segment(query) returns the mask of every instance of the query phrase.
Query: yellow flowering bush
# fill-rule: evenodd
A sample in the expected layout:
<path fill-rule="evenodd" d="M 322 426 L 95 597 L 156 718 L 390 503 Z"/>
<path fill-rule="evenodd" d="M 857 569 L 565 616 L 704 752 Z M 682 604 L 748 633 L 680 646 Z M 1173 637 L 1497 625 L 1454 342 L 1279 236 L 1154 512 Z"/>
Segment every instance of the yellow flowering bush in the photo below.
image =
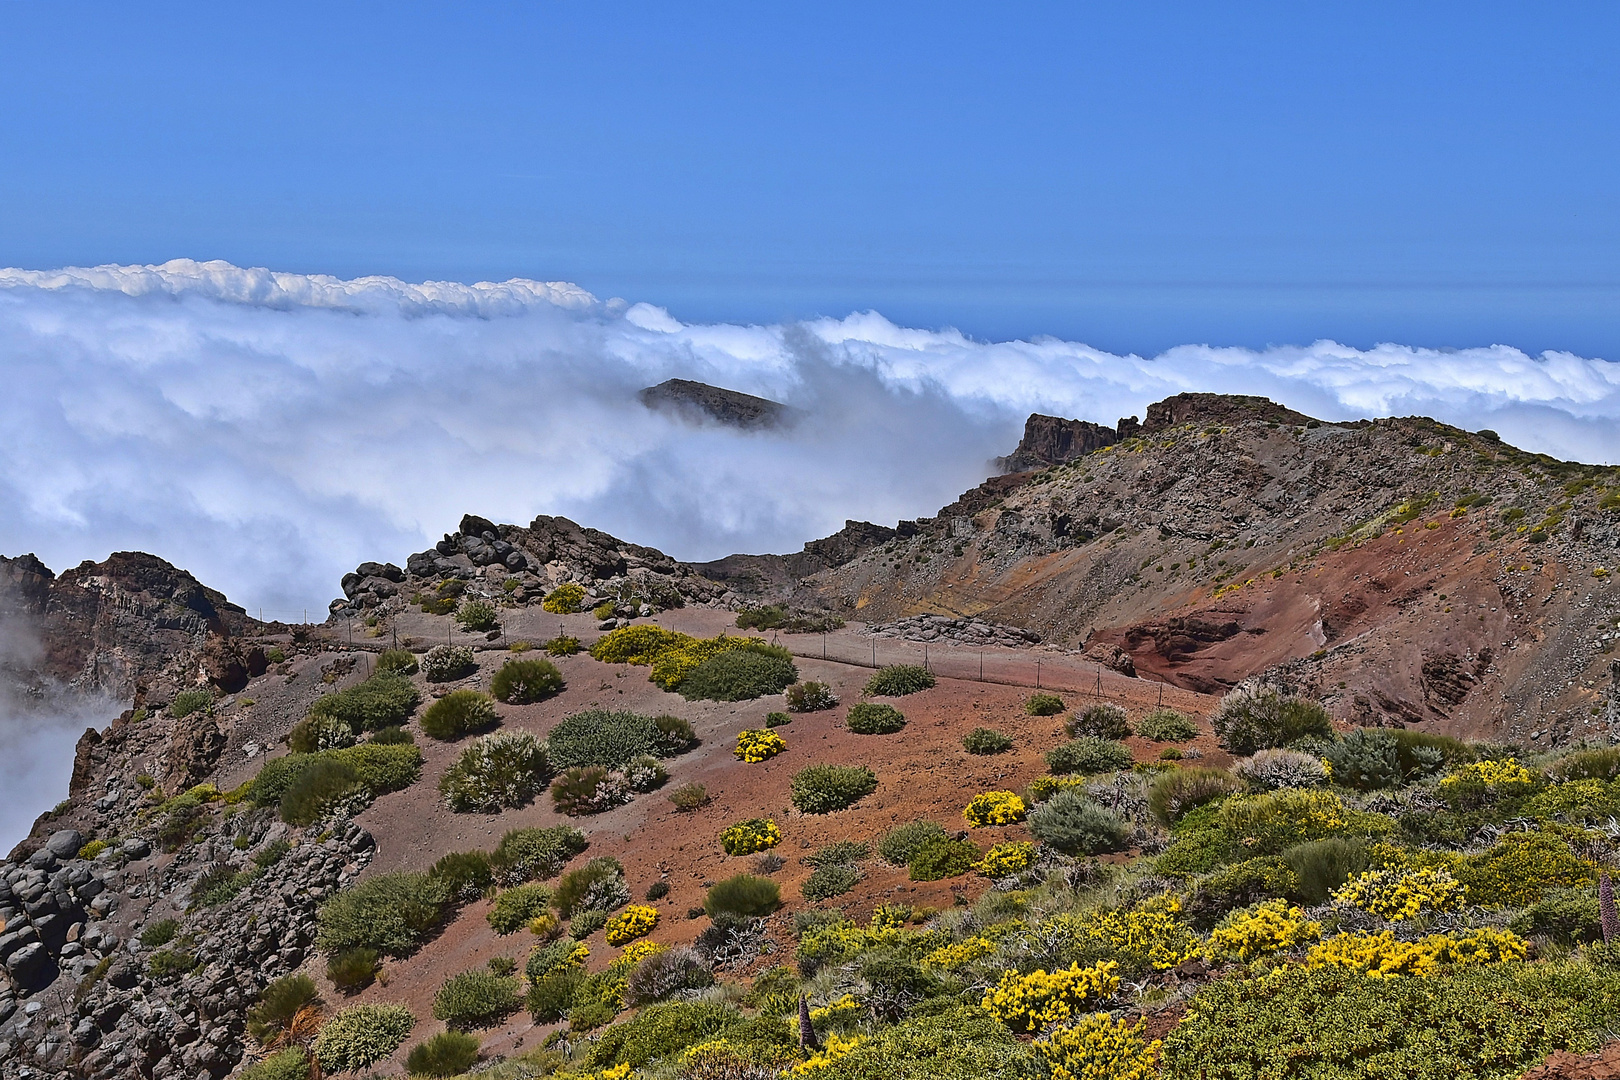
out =
<path fill-rule="evenodd" d="M 1306 958 L 1306 968 L 1347 967 L 1376 978 L 1435 975 L 1447 967 L 1464 967 L 1525 958 L 1528 951 L 1527 942 L 1510 931 L 1492 928 L 1482 928 L 1454 934 L 1436 934 L 1415 942 L 1396 941 L 1392 931 L 1340 934 L 1312 948 Z"/>
<path fill-rule="evenodd" d="M 786 1048 L 758 1042 L 735 1043 L 722 1038 L 699 1043 L 681 1052 L 678 1058 L 678 1075 L 689 1080 L 719 1080 L 737 1077 L 771 1075 L 778 1073 L 789 1060 Z"/>
<path fill-rule="evenodd" d="M 660 915 L 655 908 L 645 905 L 630 905 L 607 922 L 605 929 L 605 936 L 608 944 L 616 946 L 624 945 L 649 933 L 657 924 Z"/>
<path fill-rule="evenodd" d="M 770 729 L 745 729 L 739 732 L 734 754 L 738 759 L 750 763 L 758 763 L 775 756 L 785 750 L 787 745 L 783 739 Z"/>
<path fill-rule="evenodd" d="M 543 611 L 560 614 L 569 614 L 578 612 L 587 594 L 585 589 L 578 583 L 568 582 L 559 586 L 544 598 L 542 605 Z"/>
<path fill-rule="evenodd" d="M 1042 923 L 1043 931 L 1067 934 L 1078 945 L 1094 942 L 1102 944 L 1130 970 L 1167 970 L 1202 953 L 1196 934 L 1177 918 L 1181 910 L 1180 901 L 1172 895 L 1161 895 L 1144 902 L 1135 909 L 1058 915 Z"/>
<path fill-rule="evenodd" d="M 1233 957 L 1243 961 L 1319 940 L 1321 933 L 1321 923 L 1307 920 L 1299 907 L 1291 907 L 1283 900 L 1277 899 L 1232 912 L 1211 932 L 1208 947 L 1212 955 Z"/>
<path fill-rule="evenodd" d="M 1120 981 L 1114 973 L 1119 965 L 1105 959 L 1085 969 L 1074 963 L 1069 968 L 1049 973 L 1041 969 L 1024 976 L 1014 971 L 1004 972 L 1000 980 L 982 999 L 981 1006 L 993 1016 L 1015 1031 L 1026 1032 L 1037 1031 L 1069 1019 L 1085 1007 L 1108 999 L 1117 991 Z"/>
<path fill-rule="evenodd" d="M 1025 818 L 1027 808 L 1022 798 L 1010 791 L 990 791 L 976 795 L 964 810 L 964 817 L 970 827 L 1003 826 L 1021 821 Z"/>
<path fill-rule="evenodd" d="M 949 942 L 943 931 L 933 930 L 920 931 L 904 927 L 901 923 L 879 922 L 879 913 L 874 913 L 873 925 L 864 927 L 840 922 L 811 929 L 801 937 L 797 951 L 798 959 L 814 964 L 843 962 L 863 952 L 878 949 L 913 955 L 923 955 Z"/>
<path fill-rule="evenodd" d="M 1027 870 L 1035 861 L 1035 844 L 1027 842 L 1011 842 L 992 846 L 980 861 L 973 864 L 974 871 L 987 878 L 1000 878 Z"/>
<path fill-rule="evenodd" d="M 1343 886 L 1332 893 L 1332 899 L 1393 921 L 1413 918 L 1425 911 L 1457 911 L 1466 901 L 1467 890 L 1448 870 L 1435 868 L 1422 868 L 1413 870 L 1389 869 L 1370 871 L 1353 877 Z"/>
<path fill-rule="evenodd" d="M 1215 822 L 1225 834 L 1255 854 L 1275 854 L 1298 843 L 1340 835 L 1348 829 L 1352 816 L 1338 796 L 1332 792 L 1316 789 L 1282 789 L 1255 795 L 1235 795 L 1221 803 L 1215 815 Z"/>
<path fill-rule="evenodd" d="M 720 839 L 725 852 L 730 855 L 746 855 L 774 847 L 782 841 L 782 832 L 773 820 L 755 818 L 738 822 L 722 832 Z"/>
<path fill-rule="evenodd" d="M 646 958 L 666 951 L 667 947 L 658 943 L 644 940 L 630 942 L 608 966 L 606 970 L 615 974 L 626 973 Z"/>
<path fill-rule="evenodd" d="M 1070 1026 L 1055 1029 L 1032 1044 L 1033 1048 L 1049 1067 L 1053 1080 L 1150 1080 L 1157 1075 L 1156 1062 L 1161 1046 L 1160 1041 L 1144 1042 L 1142 1035 L 1144 1024 L 1140 1020 L 1133 1026 L 1122 1020 L 1115 1021 L 1104 1013 L 1091 1013 Z"/>
<path fill-rule="evenodd" d="M 1453 872 L 1465 886 L 1471 902 L 1487 906 L 1520 907 L 1536 902 L 1547 890 L 1588 884 L 1597 877 L 1594 864 L 1575 855 L 1564 841 L 1548 833 L 1511 833 L 1485 852 L 1464 857 Z"/>
<path fill-rule="evenodd" d="M 1529 793 L 1534 787 L 1534 776 L 1513 758 L 1472 762 L 1458 769 L 1442 779 L 1438 787 L 1439 794 L 1455 807 L 1462 808 L 1476 807 L 1492 799 Z"/>
<path fill-rule="evenodd" d="M 1090 781 L 1088 776 L 1063 776 L 1046 774 L 1033 779 L 1025 789 L 1029 801 L 1037 804 L 1047 800 L 1058 791 L 1069 787 L 1082 786 Z"/>
<path fill-rule="evenodd" d="M 867 1039 L 863 1036 L 843 1037 L 835 1033 L 828 1035 L 823 1047 L 804 1061 L 793 1066 L 789 1072 L 794 1076 L 803 1076 L 814 1073 L 847 1055 Z"/>
<path fill-rule="evenodd" d="M 626 1062 L 597 1071 L 576 1072 L 566 1071 L 560 1071 L 554 1074 L 557 1080 L 625 1080 L 632 1073 L 632 1067 Z"/>
<path fill-rule="evenodd" d="M 875 930 L 892 929 L 902 927 L 911 921 L 915 913 L 911 906 L 903 904 L 881 904 L 874 909 L 870 918 L 869 927 Z"/>
<path fill-rule="evenodd" d="M 851 994 L 846 993 L 826 1006 L 810 1009 L 810 1018 L 813 1024 L 843 1021 L 857 1015 L 866 1007 Z"/>
<path fill-rule="evenodd" d="M 961 941 L 942 946 L 926 955 L 922 961 L 923 966 L 932 968 L 947 969 L 959 967 L 983 958 L 993 953 L 996 947 L 993 942 L 983 936 L 974 936 Z"/>

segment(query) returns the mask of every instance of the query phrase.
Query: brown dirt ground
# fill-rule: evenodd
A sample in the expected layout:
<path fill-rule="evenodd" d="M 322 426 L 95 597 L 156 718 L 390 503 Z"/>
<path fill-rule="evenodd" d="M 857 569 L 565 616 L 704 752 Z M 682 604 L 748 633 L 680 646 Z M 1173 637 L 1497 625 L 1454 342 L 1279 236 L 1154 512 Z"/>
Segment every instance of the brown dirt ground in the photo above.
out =
<path fill-rule="evenodd" d="M 799 715 L 779 730 L 789 749 L 765 763 L 742 764 L 731 754 L 737 732 L 784 708 L 781 696 L 740 703 L 688 702 L 651 684 L 645 668 L 600 664 L 584 653 L 556 661 L 569 684 L 559 696 L 532 706 L 500 706 L 503 727 L 545 734 L 566 715 L 595 707 L 681 715 L 691 721 L 703 743 L 693 751 L 668 761 L 671 787 L 696 780 L 707 787 L 712 801 L 694 813 L 677 813 L 662 793 L 645 794 L 603 815 L 566 819 L 543 798 L 527 807 L 490 816 L 451 813 L 438 798 L 436 782 L 464 745 L 417 737 L 426 759 L 422 780 L 408 790 L 384 796 L 357 818 L 377 840 L 378 851 L 366 875 L 425 868 L 446 852 L 490 847 L 510 828 L 568 823 L 585 830 L 592 846 L 577 862 L 603 854 L 619 858 L 637 899 L 655 880 L 667 880 L 671 892 L 657 903 L 662 919 L 650 938 L 665 944 L 689 943 L 707 922 L 686 917 L 713 881 L 751 868 L 756 857 L 726 857 L 718 842 L 719 832 L 742 818 L 771 817 L 786 836 L 775 852 L 787 861 L 772 877 L 782 884 L 785 909 L 772 923 L 776 963 L 791 957 L 788 912 L 807 906 L 798 891 L 810 872 L 800 857 L 839 838 L 875 841 L 896 825 L 924 817 L 955 831 L 965 830 L 961 809 L 979 790 L 1019 789 L 1044 772 L 1043 752 L 1063 740 L 1061 717 L 1030 718 L 1022 708 L 1030 688 L 943 678 L 936 688 L 896 701 L 909 720 L 901 734 L 863 737 L 844 730 L 841 721 L 871 672 L 863 667 L 799 658 L 800 678 L 829 682 L 842 701 L 834 710 Z M 387 963 L 383 980 L 352 1000 L 404 1002 L 423 1020 L 384 1072 L 397 1075 L 409 1047 L 442 1028 L 431 1016 L 433 995 L 446 978 L 504 954 L 522 963 L 534 942 L 527 932 L 499 938 L 485 922 L 489 901 L 466 905 L 454 921 L 412 957 Z M 988 882 L 973 876 L 931 883 L 908 882 L 905 871 L 873 860 L 859 886 L 832 903 L 859 919 L 883 901 L 938 908 L 980 896 Z M 847 810 L 819 817 L 792 810 L 787 791 L 792 773 L 817 762 L 869 765 L 879 777 L 878 790 Z M 510 1054 L 546 1034 L 520 1012 L 504 1026 L 479 1033 L 490 1054 Z M 1159 703 L 1160 684 L 1116 677 L 1105 685 L 1105 695 L 1124 704 L 1134 720 Z M 991 757 L 970 756 L 960 746 L 961 737 L 977 726 L 995 727 L 1015 738 L 1015 750 Z M 694 633 L 715 634 L 732 619 L 724 612 L 672 612 L 658 621 Z M 1163 702 L 1201 719 L 1215 703 L 1213 698 L 1169 687 Z M 557 615 L 509 624 L 507 635 L 541 638 L 556 633 Z M 1023 826 L 973 831 L 980 845 L 1027 837 Z M 506 654 L 482 652 L 480 674 L 454 686 L 485 684 Z M 1214 764 L 1226 761 L 1207 729 L 1193 744 Z M 616 953 L 596 934 L 590 940 L 593 968 L 602 966 Z M 1139 760 L 1156 759 L 1160 745 L 1128 739 Z M 589 642 L 597 635 L 570 616 L 568 630 Z M 324 964 L 311 962 L 316 978 L 324 984 Z M 328 1002 L 345 1000 L 325 985 Z M 1068 695 L 1070 707 L 1084 703 L 1080 695 Z"/>
<path fill-rule="evenodd" d="M 1565 1051 L 1559 1051 L 1552 1054 L 1545 1063 L 1524 1074 L 1524 1080 L 1615 1080 L 1620 1077 L 1620 1042 L 1615 1042 L 1590 1055 L 1578 1055 Z"/>

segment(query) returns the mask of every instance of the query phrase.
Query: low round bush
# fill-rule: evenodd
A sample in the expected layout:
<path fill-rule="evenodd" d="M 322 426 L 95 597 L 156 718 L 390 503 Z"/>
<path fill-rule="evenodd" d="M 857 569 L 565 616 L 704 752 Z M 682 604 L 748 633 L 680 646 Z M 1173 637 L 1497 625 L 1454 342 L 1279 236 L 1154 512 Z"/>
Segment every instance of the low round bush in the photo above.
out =
<path fill-rule="evenodd" d="M 1038 691 L 1031 694 L 1025 703 L 1025 712 L 1032 716 L 1050 716 L 1059 714 L 1064 710 L 1065 706 L 1062 698 L 1055 694 Z"/>
<path fill-rule="evenodd" d="M 682 679 L 677 690 L 688 700 L 740 701 L 780 693 L 797 680 L 799 672 L 791 660 L 751 649 L 732 649 L 707 658 Z"/>
<path fill-rule="evenodd" d="M 313 980 L 306 974 L 294 973 L 275 980 L 268 984 L 261 993 L 259 1002 L 247 1011 L 246 1018 L 247 1031 L 261 1044 L 268 1045 L 290 1029 L 301 1012 L 314 1006 L 319 1002 L 319 993 Z"/>
<path fill-rule="evenodd" d="M 478 899 L 493 883 L 494 878 L 490 857 L 486 852 L 474 850 L 463 852 L 451 852 L 439 858 L 429 870 L 429 875 L 443 884 L 452 903 L 460 903 Z"/>
<path fill-rule="evenodd" d="M 1182 742 L 1197 737 L 1198 729 L 1195 723 L 1183 713 L 1169 708 L 1155 708 L 1136 724 L 1136 735 L 1157 742 Z"/>
<path fill-rule="evenodd" d="M 497 813 L 502 810 L 524 806 L 546 787 L 550 772 L 543 746 L 534 736 L 525 732 L 497 732 L 479 739 L 467 747 L 441 778 L 439 789 L 453 812 Z"/>
<path fill-rule="evenodd" d="M 497 628 L 497 612 L 493 605 L 484 600 L 468 598 L 462 601 L 454 615 L 455 621 L 468 631 L 482 633 Z"/>
<path fill-rule="evenodd" d="M 357 741 L 355 732 L 347 722 L 334 717 L 312 715 L 296 723 L 288 734 L 288 747 L 292 753 L 305 754 L 351 746 Z"/>
<path fill-rule="evenodd" d="M 445 741 L 453 740 L 465 734 L 486 729 L 498 723 L 499 717 L 490 698 L 482 693 L 468 689 L 454 691 L 432 703 L 422 714 L 421 725 L 425 733 L 434 738 Z"/>
<path fill-rule="evenodd" d="M 1234 773 L 1257 791 L 1323 786 L 1329 782 L 1328 770 L 1321 759 L 1312 754 L 1281 748 L 1260 750 L 1251 757 L 1239 761 L 1233 768 Z"/>
<path fill-rule="evenodd" d="M 552 901 L 559 914 L 570 919 L 585 911 L 609 912 L 630 902 L 631 896 L 624 881 L 622 864 L 612 857 L 599 857 L 589 861 L 585 866 L 569 872 L 561 877 Z"/>
<path fill-rule="evenodd" d="M 874 696 L 894 697 L 905 696 L 933 688 L 936 684 L 935 676 L 923 666 L 901 664 L 885 666 L 874 673 L 864 686 L 864 693 Z"/>
<path fill-rule="evenodd" d="M 359 684 L 317 699 L 310 709 L 310 716 L 340 721 L 356 732 L 374 730 L 382 727 L 402 725 L 408 721 L 421 701 L 416 687 L 405 674 L 384 670 L 379 665 L 377 672 Z"/>
<path fill-rule="evenodd" d="M 694 811 L 709 802 L 709 797 L 705 786 L 700 783 L 691 782 L 680 786 L 670 791 L 667 797 L 678 811 L 688 812 Z"/>
<path fill-rule="evenodd" d="M 1096 736 L 1082 736 L 1060 745 L 1047 752 L 1045 758 L 1050 771 L 1056 775 L 1097 773 L 1129 769 L 1133 761 L 1130 749 L 1122 743 Z"/>
<path fill-rule="evenodd" d="M 1103 702 L 1094 704 L 1075 714 L 1066 724 L 1066 730 L 1073 738 L 1086 736 L 1108 740 L 1126 738 L 1132 733 L 1125 710 L 1117 704 Z"/>
<path fill-rule="evenodd" d="M 310 1064 L 307 1052 L 300 1046 L 289 1047 L 247 1067 L 240 1075 L 240 1080 L 307 1080 L 310 1070 Z"/>
<path fill-rule="evenodd" d="M 823 682 L 807 681 L 791 685 L 785 692 L 786 704 L 789 712 L 805 712 L 820 711 L 833 708 L 838 704 L 838 699 L 829 686 Z"/>
<path fill-rule="evenodd" d="M 576 967 L 568 967 L 543 976 L 532 983 L 525 1000 L 526 1007 L 537 1023 L 554 1023 L 566 1016 L 573 1007 L 586 980 L 585 971 Z"/>
<path fill-rule="evenodd" d="M 1267 686 L 1241 686 L 1225 695 L 1209 719 L 1221 746 L 1235 755 L 1246 756 L 1262 749 L 1283 746 L 1305 736 L 1332 737 L 1332 729 L 1327 711 L 1317 702 L 1295 695 L 1286 694 Z"/>
<path fill-rule="evenodd" d="M 540 701 L 561 691 L 565 684 L 559 670 L 549 661 L 539 659 L 518 659 L 507 661 L 491 680 L 491 693 L 500 702 L 512 704 L 528 704 Z"/>
<path fill-rule="evenodd" d="M 1090 799 L 1075 788 L 1062 789 L 1036 808 L 1029 816 L 1029 830 L 1037 839 L 1066 854 L 1090 855 L 1123 850 L 1131 833 L 1128 824 L 1112 811 Z"/>
<path fill-rule="evenodd" d="M 736 823 L 722 832 L 720 838 L 722 846 L 726 853 L 733 856 L 747 855 L 773 848 L 781 842 L 782 832 L 775 822 L 768 819 L 754 818 Z"/>
<path fill-rule="evenodd" d="M 1371 863 L 1372 855 L 1366 842 L 1358 838 L 1335 837 L 1296 844 L 1283 851 L 1281 858 L 1296 875 L 1298 896 L 1309 904 L 1316 905 L 1325 903 L 1334 891 L 1341 887 L 1352 877 L 1365 871 Z"/>
<path fill-rule="evenodd" d="M 297 774 L 280 799 L 280 817 L 290 825 L 306 826 L 314 823 L 331 807 L 365 790 L 357 771 L 346 762 L 329 758 L 321 758 L 311 762 Z"/>
<path fill-rule="evenodd" d="M 175 719 L 181 719 L 200 711 L 213 709 L 215 700 L 213 692 L 207 689 L 187 689 L 176 694 L 169 706 L 169 715 Z"/>
<path fill-rule="evenodd" d="M 405 745 L 414 743 L 414 738 L 408 730 L 402 727 L 394 726 L 379 728 L 371 735 L 370 742 L 379 745 Z"/>
<path fill-rule="evenodd" d="M 499 976 L 486 969 L 474 969 L 453 976 L 445 982 L 434 998 L 433 1016 L 452 1028 L 461 1030 L 491 1026 L 517 1010 L 521 1004 L 519 979 L 508 976 Z"/>
<path fill-rule="evenodd" d="M 801 889 L 804 899 L 814 902 L 828 899 L 849 892 L 861 878 L 861 872 L 853 866 L 838 864 L 829 864 L 816 868 Z"/>
<path fill-rule="evenodd" d="M 559 774 L 551 785 L 550 795 L 556 810 L 570 816 L 581 816 L 602 812 L 627 800 L 629 796 L 629 785 L 623 776 L 598 766 L 570 768 Z"/>
<path fill-rule="evenodd" d="M 747 918 L 767 915 L 780 906 L 780 889 L 776 882 L 769 879 L 748 874 L 740 874 L 717 883 L 709 889 L 704 902 L 704 911 L 711 919 L 727 915 Z"/>
<path fill-rule="evenodd" d="M 393 873 L 366 879 L 328 899 L 319 912 L 319 944 L 322 951 L 332 952 L 361 947 L 372 948 L 387 956 L 403 956 L 411 953 L 442 920 L 449 902 L 448 886 L 426 873 Z"/>
<path fill-rule="evenodd" d="M 547 914 L 553 891 L 539 883 L 529 883 L 507 889 L 498 894 L 490 910 L 486 915 L 486 921 L 497 934 L 504 936 L 514 933 L 528 925 L 531 920 L 543 914 Z"/>
<path fill-rule="evenodd" d="M 588 710 L 567 716 L 550 731 L 547 737 L 548 756 L 554 768 L 565 769 L 577 766 L 598 766 L 609 769 L 620 768 L 642 755 L 672 756 L 671 747 L 682 741 L 682 734 L 678 729 L 666 734 L 663 726 L 666 721 L 685 726 L 684 737 L 691 738 L 690 724 L 676 717 L 656 718 L 625 711 Z"/>
<path fill-rule="evenodd" d="M 557 876 L 570 859 L 584 851 L 588 845 L 587 837 L 579 830 L 565 825 L 547 828 L 527 828 L 511 830 L 504 834 L 489 858 L 492 871 L 497 882 L 509 886 L 538 878 L 545 879 Z"/>
<path fill-rule="evenodd" d="M 979 726 L 963 738 L 963 747 L 969 753 L 977 755 L 990 755 L 1005 752 L 1012 749 L 1014 745 L 1013 740 L 1003 733 Z"/>
<path fill-rule="evenodd" d="M 770 729 L 743 729 L 738 735 L 734 755 L 739 760 L 750 763 L 762 762 L 784 751 L 787 747 L 785 740 Z"/>
<path fill-rule="evenodd" d="M 658 910 L 647 905 L 631 904 L 606 922 L 605 928 L 605 939 L 609 945 L 623 946 L 651 932 L 656 926 L 659 920 Z"/>
<path fill-rule="evenodd" d="M 1198 767 L 1173 769 L 1158 775 L 1149 791 L 1148 807 L 1160 824 L 1169 827 L 1197 807 L 1242 790 L 1243 784 L 1231 774 L 1223 770 Z"/>
<path fill-rule="evenodd" d="M 407 676 L 415 674 L 419 671 L 420 665 L 415 655 L 408 650 L 401 648 L 389 648 L 378 655 L 374 670 L 379 674 L 389 674 Z"/>
<path fill-rule="evenodd" d="M 342 950 L 331 956 L 327 964 L 327 977 L 343 993 L 352 994 L 364 989 L 374 982 L 380 967 L 380 957 L 376 949 L 362 947 Z"/>
<path fill-rule="evenodd" d="M 542 603 L 543 610 L 555 614 L 571 614 L 579 612 L 587 594 L 584 586 L 574 582 L 566 582 L 547 594 Z"/>
<path fill-rule="evenodd" d="M 1027 810 L 1024 800 L 1012 791 L 989 791 L 975 795 L 964 810 L 964 817 L 971 828 L 1005 826 L 1024 820 Z"/>
<path fill-rule="evenodd" d="M 855 734 L 872 735 L 892 734 L 901 730 L 906 723 L 904 715 L 892 706 L 886 704 L 862 702 L 851 707 L 846 719 L 846 728 Z"/>
<path fill-rule="evenodd" d="M 887 863 L 897 866 L 907 866 L 916 850 L 928 842 L 948 839 L 946 831 L 936 821 L 918 820 L 902 825 L 888 832 L 879 844 L 879 854 Z"/>
<path fill-rule="evenodd" d="M 638 963 L 627 978 L 624 993 L 626 1004 L 635 1007 L 646 1005 L 682 991 L 699 989 L 712 985 L 714 981 L 713 974 L 699 953 L 690 948 L 673 948 L 649 955 Z"/>
<path fill-rule="evenodd" d="M 625 781 L 632 790 L 645 793 L 655 790 L 667 782 L 669 775 L 658 759 L 650 755 L 643 755 L 628 763 L 622 771 Z"/>
<path fill-rule="evenodd" d="M 575 655 L 583 649 L 579 638 L 568 635 L 561 635 L 547 640 L 543 646 L 547 654 L 551 656 L 570 656 Z"/>
<path fill-rule="evenodd" d="M 435 1035 L 412 1049 L 406 1059 L 406 1068 L 409 1075 L 436 1078 L 448 1078 L 468 1072 L 477 1061 L 480 1044 L 478 1038 L 459 1031 L 450 1030 Z"/>
<path fill-rule="evenodd" d="M 966 874 L 982 856 L 980 849 L 969 841 L 930 840 L 917 848 L 908 862 L 909 879 L 916 881 L 932 881 Z"/>
<path fill-rule="evenodd" d="M 315 1040 L 313 1048 L 320 1067 L 327 1072 L 362 1069 L 388 1057 L 406 1040 L 416 1020 L 407 1006 L 395 1004 L 360 1004 L 344 1009 L 323 1026 Z"/>
<path fill-rule="evenodd" d="M 846 808 L 874 790 L 878 784 L 875 773 L 867 766 L 843 766 L 828 764 L 817 764 L 795 773 L 790 782 L 790 797 L 794 806 L 805 814 L 825 814 Z"/>
<path fill-rule="evenodd" d="M 431 648 L 422 658 L 421 668 L 425 678 L 431 682 L 453 681 L 472 674 L 477 667 L 472 648 L 465 646 L 439 645 Z"/>

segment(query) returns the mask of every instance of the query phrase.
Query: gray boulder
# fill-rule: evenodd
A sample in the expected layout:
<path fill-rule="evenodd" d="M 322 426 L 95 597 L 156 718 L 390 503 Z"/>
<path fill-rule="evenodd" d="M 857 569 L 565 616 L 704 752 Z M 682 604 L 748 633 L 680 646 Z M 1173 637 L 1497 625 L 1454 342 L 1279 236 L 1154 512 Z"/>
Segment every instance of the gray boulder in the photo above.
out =
<path fill-rule="evenodd" d="M 84 845 L 84 839 L 79 831 L 72 829 L 64 829 L 53 833 L 47 841 L 45 846 L 61 859 L 72 859 Z"/>

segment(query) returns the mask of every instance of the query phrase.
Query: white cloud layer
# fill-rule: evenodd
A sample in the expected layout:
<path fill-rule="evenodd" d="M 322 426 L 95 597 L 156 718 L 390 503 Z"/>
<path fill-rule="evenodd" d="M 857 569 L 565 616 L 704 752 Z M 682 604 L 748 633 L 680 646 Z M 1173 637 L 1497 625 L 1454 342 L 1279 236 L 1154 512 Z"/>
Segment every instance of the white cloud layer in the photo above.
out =
<path fill-rule="evenodd" d="M 659 307 L 598 299 L 569 283 L 406 283 L 390 278 L 334 279 L 179 260 L 159 266 L 0 272 L 0 431 L 0 553 L 35 551 L 55 569 L 131 547 L 163 555 L 249 607 L 321 616 L 341 574 L 368 557 L 399 561 L 454 526 L 463 511 L 523 523 L 537 513 L 559 513 L 693 560 L 739 551 L 786 551 L 839 528 L 847 516 L 885 522 L 930 513 L 985 477 L 988 459 L 1011 449 L 1030 410 L 1109 422 L 1183 389 L 1259 393 L 1325 419 L 1422 413 L 1470 428 L 1493 427 L 1512 443 L 1564 457 L 1609 463 L 1620 459 L 1620 365 L 1558 352 L 1533 357 L 1507 347 L 1440 351 L 1387 344 L 1363 351 L 1328 342 L 1260 351 L 1187 345 L 1155 357 L 1117 356 L 1059 339 L 981 343 L 954 332 L 899 328 L 875 312 L 776 326 L 687 325 Z M 672 376 L 696 379 L 789 402 L 809 415 L 790 431 L 762 433 L 691 427 L 639 406 L 634 391 Z"/>

